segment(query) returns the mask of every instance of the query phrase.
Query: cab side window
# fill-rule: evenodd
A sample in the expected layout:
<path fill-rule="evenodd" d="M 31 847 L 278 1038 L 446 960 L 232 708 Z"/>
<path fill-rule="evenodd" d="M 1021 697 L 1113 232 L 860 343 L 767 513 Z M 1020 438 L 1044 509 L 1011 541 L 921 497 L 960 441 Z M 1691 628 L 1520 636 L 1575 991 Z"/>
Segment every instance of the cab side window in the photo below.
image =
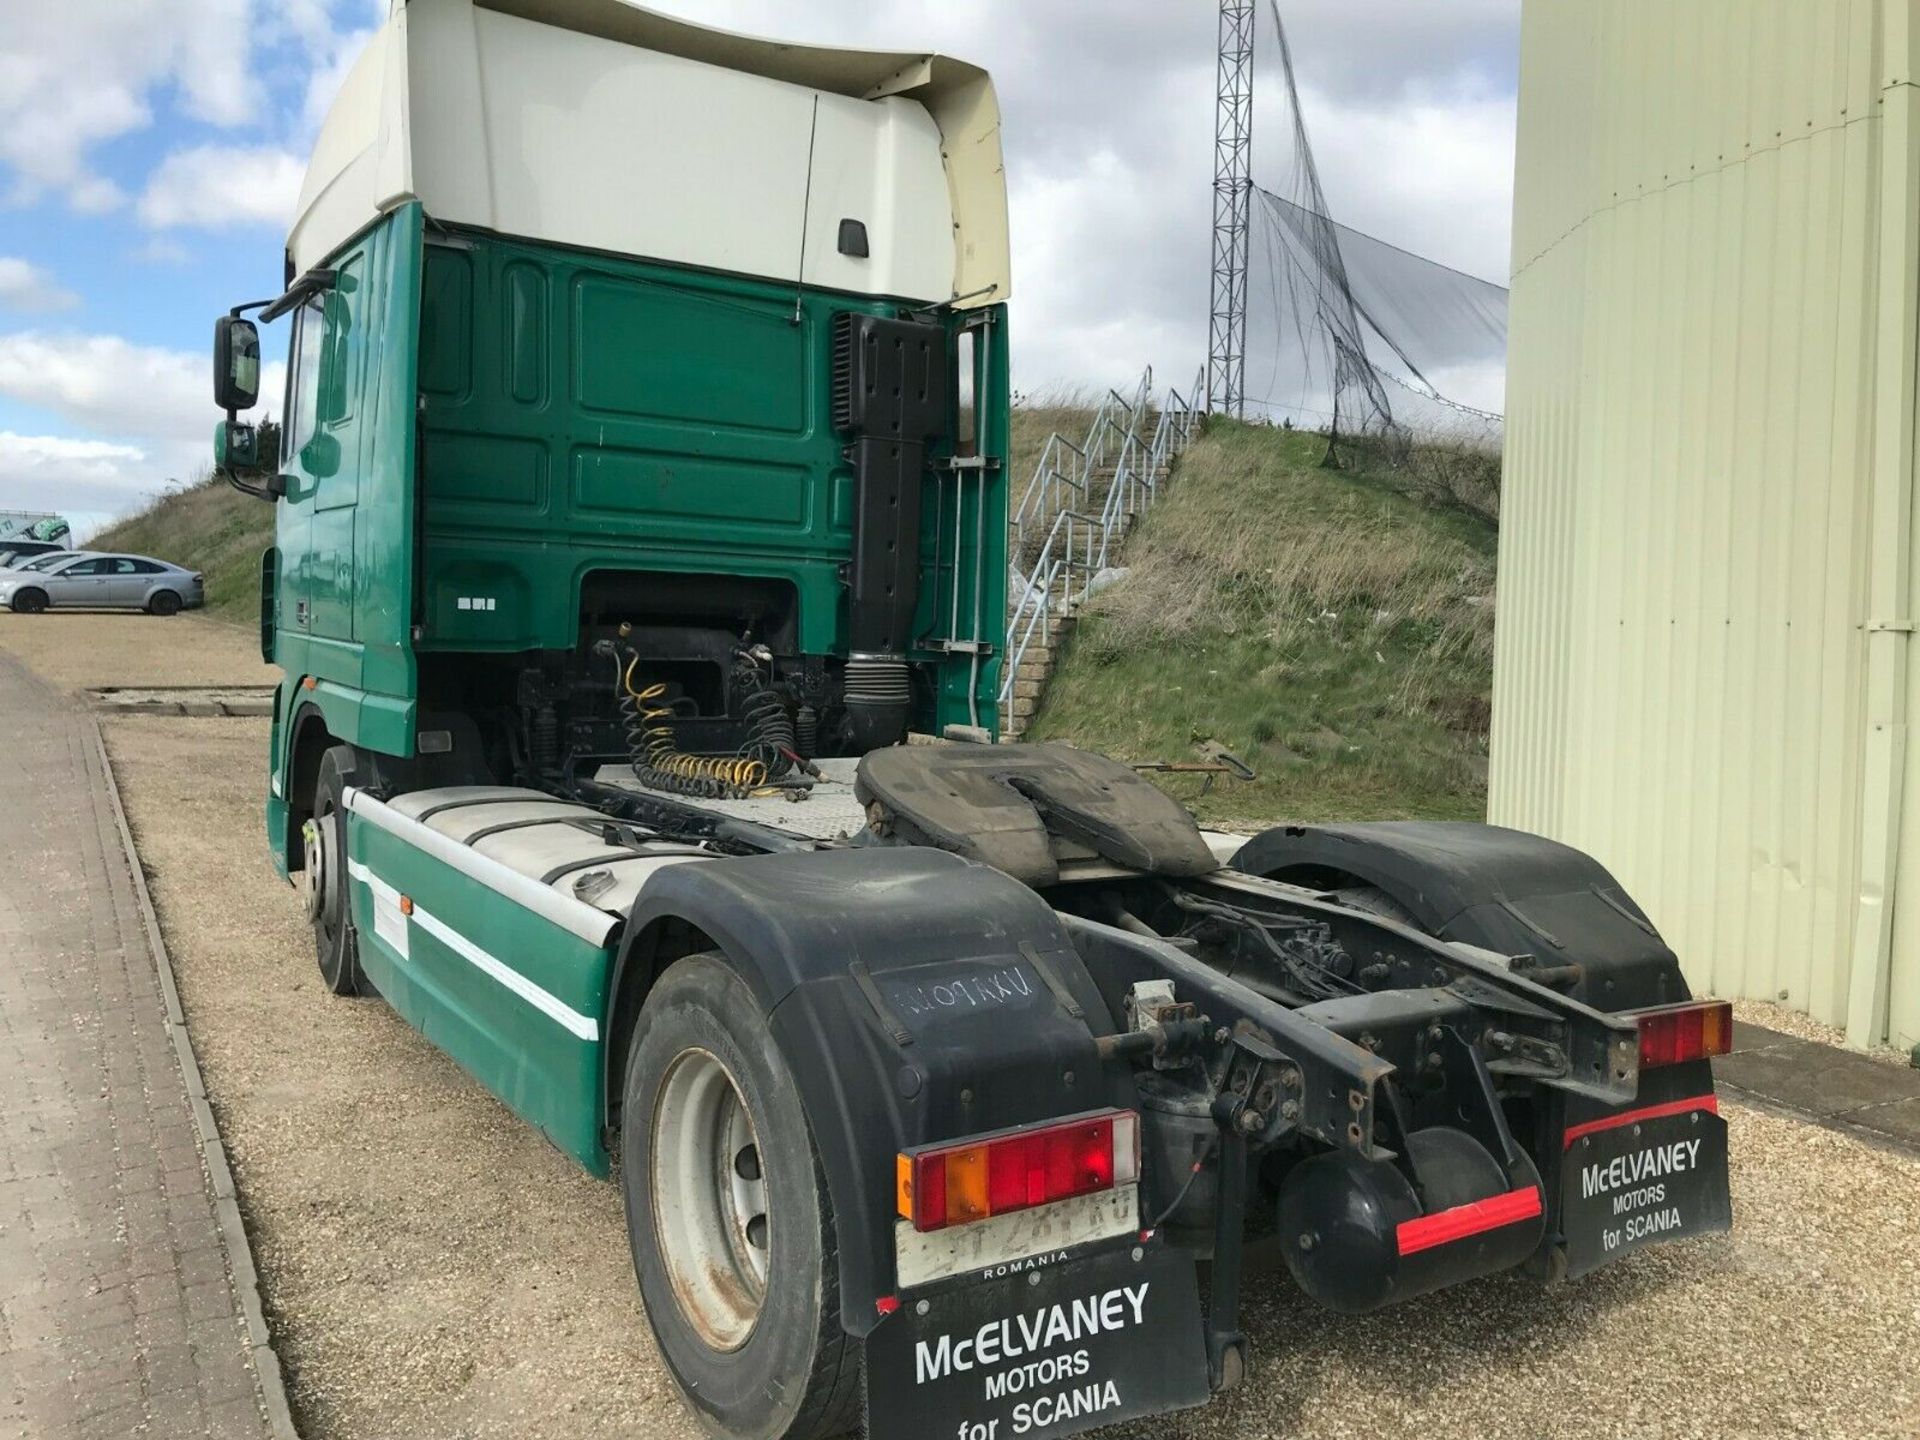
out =
<path fill-rule="evenodd" d="M 317 423 L 324 426 L 340 425 L 352 419 L 354 396 L 358 389 L 365 341 L 356 322 L 363 303 L 360 296 L 364 257 L 358 253 L 338 265 L 334 285 L 321 297 L 324 325 L 316 415 Z"/>
<path fill-rule="evenodd" d="M 299 306 L 293 315 L 294 330 L 288 376 L 285 409 L 286 421 L 282 428 L 282 465 L 292 463 L 314 434 L 319 402 L 319 391 L 325 342 L 325 312 L 323 304 L 316 297 Z"/>

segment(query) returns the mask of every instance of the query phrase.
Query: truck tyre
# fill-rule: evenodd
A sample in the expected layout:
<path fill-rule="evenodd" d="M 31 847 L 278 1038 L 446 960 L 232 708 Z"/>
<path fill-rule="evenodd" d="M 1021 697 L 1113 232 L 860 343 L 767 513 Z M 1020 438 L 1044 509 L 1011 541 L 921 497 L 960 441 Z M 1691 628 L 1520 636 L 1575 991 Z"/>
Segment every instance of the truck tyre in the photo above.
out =
<path fill-rule="evenodd" d="M 653 986 L 636 1027 L 623 1082 L 622 1183 L 633 1259 L 650 1327 L 685 1397 L 711 1430 L 732 1440 L 815 1440 L 851 1432 L 862 1416 L 861 1346 L 841 1328 L 835 1224 L 829 1194 L 794 1080 L 754 995 L 722 956 L 708 952 L 681 959 Z"/>
<path fill-rule="evenodd" d="M 347 997 L 368 991 L 359 965 L 356 934 L 353 928 L 347 887 L 345 787 L 353 782 L 357 756 L 352 745 L 334 745 L 323 754 L 318 769 L 311 815 L 302 826 L 305 857 L 304 886 L 308 917 L 314 933 L 319 969 L 330 992 Z"/>
<path fill-rule="evenodd" d="M 177 614 L 181 611 L 183 602 L 178 594 L 169 590 L 159 590 L 150 596 L 147 606 L 149 613 L 161 617 L 169 617 Z"/>
<path fill-rule="evenodd" d="M 46 610 L 48 603 L 46 594 L 38 589 L 26 589 L 16 593 L 11 602 L 10 608 L 17 613 L 30 614 L 39 614 Z"/>

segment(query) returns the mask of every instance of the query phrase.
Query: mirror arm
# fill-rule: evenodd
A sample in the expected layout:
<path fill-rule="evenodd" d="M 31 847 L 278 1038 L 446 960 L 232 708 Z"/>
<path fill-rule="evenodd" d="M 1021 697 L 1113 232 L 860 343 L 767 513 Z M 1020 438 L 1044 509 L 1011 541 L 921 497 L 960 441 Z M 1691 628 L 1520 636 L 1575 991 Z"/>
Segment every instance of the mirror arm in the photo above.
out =
<path fill-rule="evenodd" d="M 325 292 L 335 287 L 338 273 L 332 269 L 316 268 L 302 275 L 279 297 L 261 305 L 261 321 L 270 323 L 289 312 L 313 294 Z M 240 308 L 255 308 L 251 305 Z M 238 308 L 233 313 L 240 313 Z"/>
<path fill-rule="evenodd" d="M 262 484 L 254 485 L 244 482 L 230 469 L 222 468 L 218 473 L 233 489 L 247 496 L 271 502 L 283 497 L 286 493 L 285 476 L 277 472 L 270 474 Z"/>

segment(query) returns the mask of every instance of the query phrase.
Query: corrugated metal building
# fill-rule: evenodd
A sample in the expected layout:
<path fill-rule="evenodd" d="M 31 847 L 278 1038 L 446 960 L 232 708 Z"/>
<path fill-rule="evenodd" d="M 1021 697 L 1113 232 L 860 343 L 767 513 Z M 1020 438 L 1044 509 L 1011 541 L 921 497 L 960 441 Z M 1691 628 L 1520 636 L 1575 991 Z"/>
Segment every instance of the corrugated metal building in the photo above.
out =
<path fill-rule="evenodd" d="M 1912 665 L 1917 293 L 1920 289 L 1920 0 L 1526 0 L 1523 15 L 1506 452 L 1490 808 L 1494 820 L 1548 833 L 1591 851 L 1619 875 L 1681 954 L 1695 985 L 1723 995 L 1780 998 L 1846 1030 L 1852 1042 L 1920 1043 L 1920 762 L 1907 733 L 1920 668 Z"/>

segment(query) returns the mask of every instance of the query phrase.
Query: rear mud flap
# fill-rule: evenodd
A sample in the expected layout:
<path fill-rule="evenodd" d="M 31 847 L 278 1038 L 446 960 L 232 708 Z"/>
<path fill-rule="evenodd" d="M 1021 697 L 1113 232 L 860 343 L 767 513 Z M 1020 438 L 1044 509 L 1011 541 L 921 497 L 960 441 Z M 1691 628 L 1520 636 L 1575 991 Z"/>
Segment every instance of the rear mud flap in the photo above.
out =
<path fill-rule="evenodd" d="M 1731 1229 L 1732 1215 L 1728 1169 L 1727 1124 L 1709 1097 L 1634 1111 L 1569 1130 L 1560 1171 L 1559 1224 L 1565 1238 L 1568 1277 L 1581 1275 L 1646 1245 Z"/>

